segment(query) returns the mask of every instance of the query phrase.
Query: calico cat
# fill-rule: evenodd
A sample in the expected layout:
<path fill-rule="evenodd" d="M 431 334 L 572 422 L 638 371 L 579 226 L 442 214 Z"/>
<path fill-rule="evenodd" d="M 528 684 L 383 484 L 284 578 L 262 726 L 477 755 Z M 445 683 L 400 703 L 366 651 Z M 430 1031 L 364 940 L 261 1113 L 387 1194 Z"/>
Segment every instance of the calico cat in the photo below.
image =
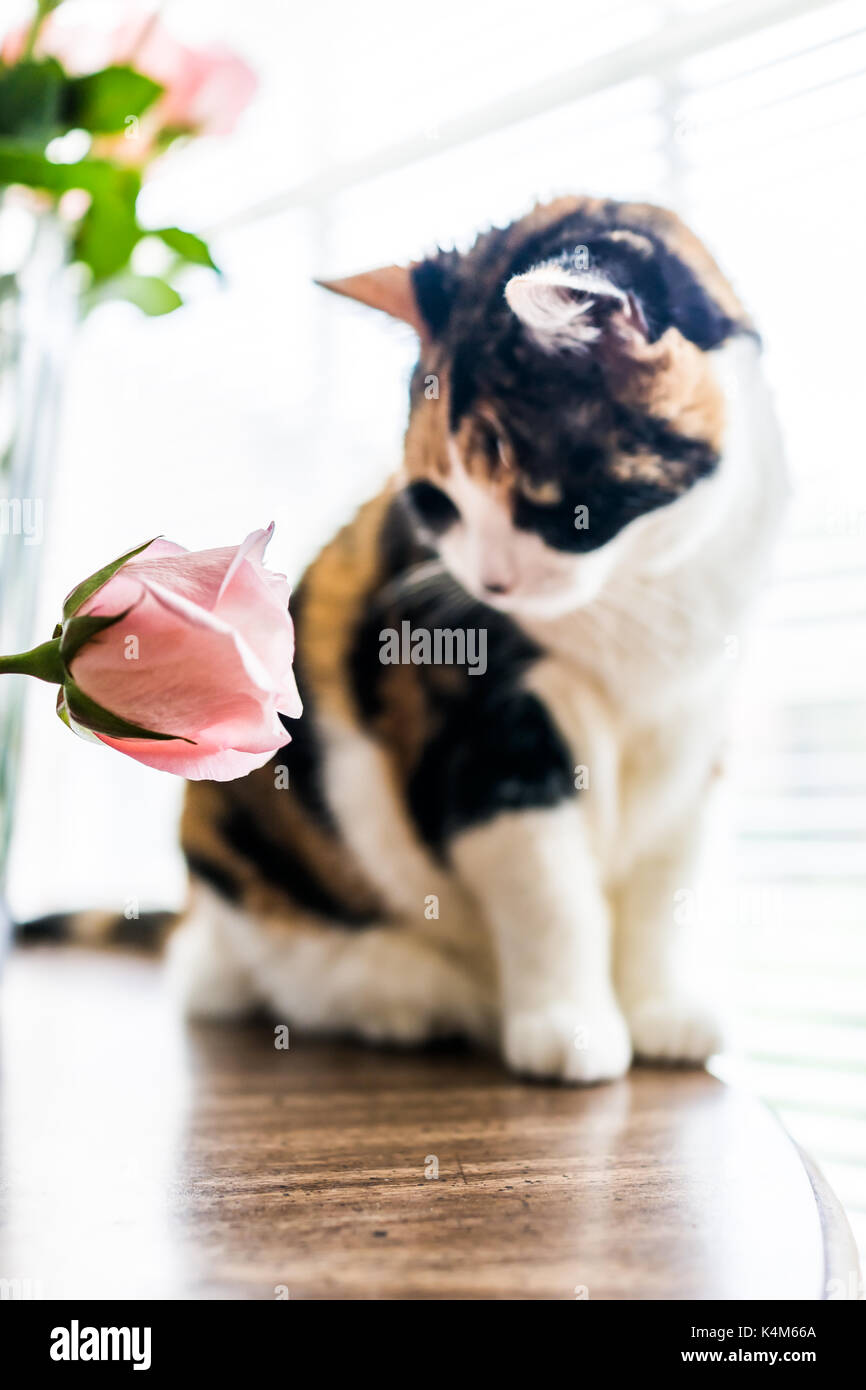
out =
<path fill-rule="evenodd" d="M 721 1046 L 719 1021 L 684 967 L 690 927 L 677 921 L 676 894 L 692 887 L 707 803 L 719 768 L 732 668 L 728 649 L 758 584 L 785 490 L 780 450 L 752 324 L 710 255 L 672 213 L 651 206 L 566 197 L 479 237 L 469 253 L 441 252 L 407 268 L 389 267 L 327 286 L 412 324 L 419 338 L 402 472 L 314 560 L 293 599 L 304 715 L 276 762 L 235 783 L 190 785 L 181 832 L 192 881 L 189 912 L 169 944 L 171 979 L 189 1014 L 227 1019 L 263 1004 L 287 1024 L 405 1045 L 450 1032 L 497 1044 L 518 1073 L 589 1083 L 624 1074 L 633 1056 L 699 1064 Z"/>

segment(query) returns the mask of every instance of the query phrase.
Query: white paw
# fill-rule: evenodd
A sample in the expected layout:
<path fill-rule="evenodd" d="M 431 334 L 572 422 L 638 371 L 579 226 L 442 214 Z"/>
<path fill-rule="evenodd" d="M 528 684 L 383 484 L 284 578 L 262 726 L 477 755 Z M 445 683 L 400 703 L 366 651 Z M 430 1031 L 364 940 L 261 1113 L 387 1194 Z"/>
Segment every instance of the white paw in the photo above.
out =
<path fill-rule="evenodd" d="M 592 1083 L 621 1077 L 628 1069 L 631 1058 L 629 1034 L 624 1018 L 615 1007 L 589 1009 L 566 1003 L 555 1003 L 537 1009 L 524 1011 L 505 1017 L 503 1045 L 506 1061 L 519 1073 L 576 1083 Z"/>
<path fill-rule="evenodd" d="M 703 1064 L 712 1055 L 722 1050 L 724 1043 L 724 1030 L 721 1022 L 711 1006 L 695 1000 L 678 996 L 650 996 L 627 1011 L 635 1055 L 643 1059 L 696 1065 Z"/>
<path fill-rule="evenodd" d="M 225 950 L 218 936 L 200 921 L 190 920 L 178 926 L 169 939 L 166 957 L 166 981 L 169 994 L 183 1018 L 202 1021 L 238 1019 L 251 1012 L 259 1000 L 248 975 Z"/>
<path fill-rule="evenodd" d="M 427 1012 L 420 1010 L 412 1004 L 394 1001 L 380 1006 L 357 1022 L 356 1031 L 366 1041 L 374 1044 L 407 1047 L 417 1046 L 431 1039 L 436 1031 L 433 1021 Z"/>
<path fill-rule="evenodd" d="M 349 1005 L 349 1026 L 368 1042 L 406 1047 L 416 1046 L 432 1039 L 459 1035 L 480 1040 L 490 1037 L 493 1030 L 492 1007 L 486 1000 L 482 988 L 468 973 L 451 962 L 431 953 L 424 954 L 414 951 L 390 982 L 385 971 L 380 972 L 366 989 L 358 988 Z"/>

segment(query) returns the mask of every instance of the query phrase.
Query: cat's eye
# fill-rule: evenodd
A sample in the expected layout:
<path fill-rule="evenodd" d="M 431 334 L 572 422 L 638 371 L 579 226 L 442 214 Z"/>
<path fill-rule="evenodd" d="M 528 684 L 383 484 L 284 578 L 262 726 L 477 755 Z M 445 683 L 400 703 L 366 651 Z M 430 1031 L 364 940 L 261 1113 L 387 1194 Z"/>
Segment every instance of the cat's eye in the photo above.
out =
<path fill-rule="evenodd" d="M 522 478 L 519 484 L 520 492 L 526 500 L 537 505 L 546 506 L 552 506 L 561 502 L 563 497 L 561 485 L 554 480 L 535 480 L 527 478 Z"/>
<path fill-rule="evenodd" d="M 459 518 L 459 511 L 448 495 L 440 488 L 424 480 L 419 480 L 410 484 L 406 490 L 406 496 L 412 510 L 420 522 L 435 534 L 440 534 Z"/>
<path fill-rule="evenodd" d="M 503 442 L 498 430 L 491 422 L 483 418 L 476 421 L 475 432 L 476 446 L 490 459 L 503 458 L 505 453 Z"/>
<path fill-rule="evenodd" d="M 477 445 L 490 462 L 498 462 L 508 468 L 512 467 L 512 461 L 509 450 L 504 437 L 495 423 L 482 416 L 476 423 L 476 437 Z"/>

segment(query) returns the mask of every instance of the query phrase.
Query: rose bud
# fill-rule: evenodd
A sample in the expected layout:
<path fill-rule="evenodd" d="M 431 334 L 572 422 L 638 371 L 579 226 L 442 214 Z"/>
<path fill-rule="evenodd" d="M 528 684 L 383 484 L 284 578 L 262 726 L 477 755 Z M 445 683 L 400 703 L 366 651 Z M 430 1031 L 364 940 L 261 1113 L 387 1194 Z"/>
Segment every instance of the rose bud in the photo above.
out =
<path fill-rule="evenodd" d="M 288 610 L 289 587 L 286 578 L 265 570 L 262 559 L 274 526 L 252 533 L 241 546 L 193 552 L 158 538 L 120 558 L 79 585 L 66 600 L 63 619 L 52 642 L 20 657 L 0 659 L 0 671 L 21 671 L 60 683 L 58 714 L 70 726 L 147 765 L 193 779 L 231 780 L 264 765 L 289 739 L 279 714 L 297 718 L 303 710 L 292 670 L 295 634 Z"/>

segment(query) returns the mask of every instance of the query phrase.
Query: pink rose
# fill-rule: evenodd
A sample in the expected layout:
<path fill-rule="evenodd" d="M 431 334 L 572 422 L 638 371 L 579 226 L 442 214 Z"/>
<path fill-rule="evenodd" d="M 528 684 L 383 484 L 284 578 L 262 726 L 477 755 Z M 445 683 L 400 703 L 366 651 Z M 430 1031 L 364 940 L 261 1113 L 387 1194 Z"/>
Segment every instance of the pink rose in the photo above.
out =
<path fill-rule="evenodd" d="M 104 743 L 149 766 L 193 779 L 231 780 L 264 765 L 289 739 L 278 713 L 297 718 L 303 710 L 292 670 L 294 635 L 288 609 L 289 587 L 286 578 L 266 570 L 261 560 L 274 528 L 252 532 L 242 545 L 191 553 L 165 540 L 156 540 L 126 562 L 69 616 L 63 628 L 76 636 L 65 659 L 69 676 L 58 697 L 59 713 L 71 723 L 89 729 Z M 118 718 L 142 731 L 171 736 L 163 740 L 110 735 L 105 729 Z M 92 633 L 77 620 L 115 617 L 123 618 Z"/>
<path fill-rule="evenodd" d="M 51 56 L 58 59 L 69 75 L 80 75 L 100 69 L 112 61 L 106 31 L 58 22 L 55 15 L 51 14 L 44 20 L 37 39 L 33 56 L 37 59 Z M 30 21 L 7 32 L 0 45 L 0 61 L 10 66 L 21 60 L 31 28 Z"/>
<path fill-rule="evenodd" d="M 192 49 L 180 43 L 164 28 L 154 14 L 122 25 L 112 36 L 111 61 L 130 65 L 159 83 L 165 90 L 148 117 L 161 129 L 193 133 L 222 135 L 230 133 L 255 91 L 257 80 L 251 68 L 238 56 L 223 46 L 214 44 L 200 49 Z"/>
<path fill-rule="evenodd" d="M 227 48 L 216 43 L 196 50 L 181 43 L 162 25 L 156 13 L 144 13 L 126 20 L 112 31 L 67 25 L 53 13 L 44 21 L 36 43 L 35 57 L 55 56 L 69 73 L 77 76 L 110 65 L 128 65 L 159 83 L 165 91 L 142 116 L 134 135 L 99 137 L 94 146 L 97 153 L 128 163 L 143 164 L 158 150 L 161 134 L 222 135 L 230 133 L 257 87 L 256 75 L 246 62 Z M 10 65 L 21 58 L 30 24 L 8 33 L 0 46 L 0 60 Z"/>

